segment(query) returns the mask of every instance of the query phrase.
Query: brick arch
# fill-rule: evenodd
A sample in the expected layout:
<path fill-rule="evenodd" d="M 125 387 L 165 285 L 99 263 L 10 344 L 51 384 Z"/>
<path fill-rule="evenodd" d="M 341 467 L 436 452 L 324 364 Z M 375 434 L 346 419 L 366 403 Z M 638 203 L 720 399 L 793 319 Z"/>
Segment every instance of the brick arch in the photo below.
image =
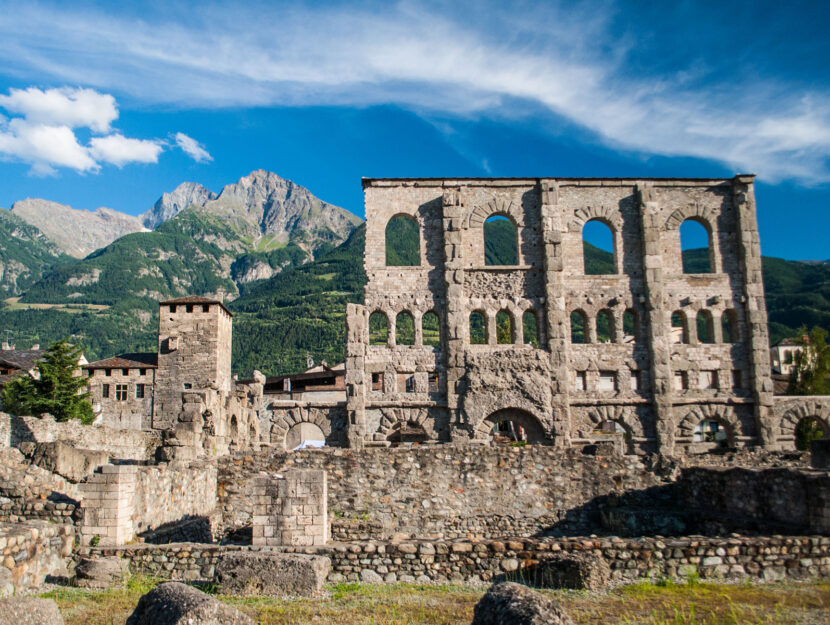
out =
<path fill-rule="evenodd" d="M 675 230 L 679 229 L 683 222 L 689 219 L 697 221 L 703 225 L 709 232 L 714 237 L 716 230 L 716 216 L 711 209 L 696 204 L 677 209 L 670 215 L 665 224 L 665 230 Z"/>
<path fill-rule="evenodd" d="M 622 215 L 618 209 L 610 206 L 603 206 L 588 206 L 579 208 L 574 211 L 574 216 L 570 223 L 569 228 L 572 232 L 581 232 L 583 227 L 587 222 L 595 220 L 601 222 L 610 228 L 615 239 L 622 227 Z"/>
<path fill-rule="evenodd" d="M 382 415 L 378 431 L 385 440 L 397 430 L 404 426 L 408 423 L 412 423 L 423 428 L 425 432 L 429 433 L 426 426 L 429 416 L 428 410 L 424 408 L 384 408 L 380 411 Z"/>
<path fill-rule="evenodd" d="M 477 440 L 486 440 L 492 427 L 496 424 L 505 421 L 512 421 L 525 428 L 528 436 L 528 442 L 533 443 L 542 443 L 548 440 L 544 424 L 535 414 L 523 408 L 506 407 L 491 412 L 475 426 L 475 433 L 474 438 Z"/>
<path fill-rule="evenodd" d="M 501 215 L 510 218 L 517 228 L 524 227 L 523 218 L 520 207 L 516 203 L 511 200 L 506 200 L 499 198 L 493 198 L 485 204 L 476 206 L 470 211 L 467 222 L 469 228 L 481 228 L 486 220 L 493 215 Z"/>
<path fill-rule="evenodd" d="M 280 448 L 285 449 L 286 436 L 291 427 L 300 423 L 310 423 L 319 427 L 327 440 L 331 435 L 331 424 L 319 410 L 299 406 L 283 412 L 276 416 L 272 417 L 271 439 L 272 443 L 276 443 Z"/>
<path fill-rule="evenodd" d="M 677 428 L 677 443 L 685 446 L 692 445 L 694 429 L 702 420 L 715 420 L 725 426 L 727 433 L 727 441 L 730 446 L 735 446 L 741 429 L 740 422 L 733 408 L 729 406 L 713 404 L 706 404 L 693 407 L 679 422 Z"/>
<path fill-rule="evenodd" d="M 815 418 L 820 424 L 826 435 L 830 434 L 830 403 L 826 402 L 808 400 L 799 403 L 785 412 L 782 417 L 780 423 L 781 436 L 779 437 L 782 442 L 791 442 L 795 445 L 796 435 L 796 429 L 798 425 L 803 419 L 810 418 Z"/>
<path fill-rule="evenodd" d="M 603 405 L 590 408 L 587 412 L 588 420 L 591 426 L 595 426 L 605 421 L 613 421 L 623 425 L 633 436 L 644 437 L 644 431 L 640 421 L 633 412 L 630 407 L 617 405 Z"/>

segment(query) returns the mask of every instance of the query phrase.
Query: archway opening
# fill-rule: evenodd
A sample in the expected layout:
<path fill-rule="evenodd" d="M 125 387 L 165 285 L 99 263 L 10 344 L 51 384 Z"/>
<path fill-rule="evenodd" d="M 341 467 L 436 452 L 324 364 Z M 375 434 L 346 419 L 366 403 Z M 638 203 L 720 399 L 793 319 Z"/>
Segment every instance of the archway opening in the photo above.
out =
<path fill-rule="evenodd" d="M 614 340 L 615 330 L 614 317 L 610 310 L 604 309 L 597 314 L 596 321 L 596 332 L 597 342 L 604 343 L 612 342 Z"/>
<path fill-rule="evenodd" d="M 513 331 L 512 328 L 512 319 L 510 314 L 505 310 L 500 310 L 496 316 L 496 326 L 497 344 L 511 344 Z"/>
<path fill-rule="evenodd" d="M 406 423 L 394 428 L 392 432 L 388 435 L 387 439 L 393 447 L 404 445 L 416 445 L 429 441 L 429 436 L 426 432 L 423 426 L 413 421 L 407 421 Z"/>
<path fill-rule="evenodd" d="M 438 316 L 434 311 L 429 311 L 422 316 L 422 341 L 424 346 L 435 347 L 440 347 L 441 342 L 440 321 Z"/>
<path fill-rule="evenodd" d="M 500 214 L 493 214 L 483 223 L 484 253 L 485 266 L 509 266 L 518 265 L 518 229 L 510 217 Z"/>
<path fill-rule="evenodd" d="M 313 423 L 307 422 L 302 422 L 294 425 L 287 431 L 285 445 L 288 450 L 293 450 L 309 448 L 319 448 L 325 446 L 325 434 L 319 426 Z"/>
<path fill-rule="evenodd" d="M 702 273 L 713 273 L 711 232 L 703 222 L 693 219 L 687 219 L 679 226 L 683 272 L 695 274 Z"/>
<path fill-rule="evenodd" d="M 710 418 L 700 421 L 694 428 L 692 434 L 692 442 L 696 448 L 709 450 L 729 448 L 730 443 L 730 438 L 728 429 L 724 423 L 717 419 Z"/>
<path fill-rule="evenodd" d="M 238 420 L 236 415 L 232 415 L 230 423 L 230 445 L 238 445 L 238 438 L 239 434 L 238 429 Z"/>
<path fill-rule="evenodd" d="M 614 234 L 610 226 L 599 220 L 595 219 L 586 222 L 582 229 L 584 264 L 584 275 L 607 275 L 616 273 L 615 260 L 615 247 Z"/>
<path fill-rule="evenodd" d="M 414 323 L 413 315 L 406 311 L 401 311 L 396 317 L 396 321 L 395 325 L 396 331 L 396 345 L 414 345 L 415 340 Z"/>
<path fill-rule="evenodd" d="M 802 451 L 809 451 L 812 441 L 827 437 L 830 433 L 822 420 L 816 417 L 806 417 L 799 420 L 795 429 L 795 445 L 797 450 Z"/>
<path fill-rule="evenodd" d="M 640 336 L 639 321 L 637 312 L 633 309 L 628 309 L 624 312 L 623 319 L 623 343 L 634 343 L 638 341 Z"/>
<path fill-rule="evenodd" d="M 389 220 L 386 227 L 385 238 L 386 266 L 420 266 L 420 238 L 418 222 L 412 217 L 407 215 L 398 215 Z"/>
<path fill-rule="evenodd" d="M 487 333 L 485 316 L 482 312 L 476 311 L 471 314 L 469 319 L 470 339 L 470 344 L 487 344 Z"/>
<path fill-rule="evenodd" d="M 375 312 L 371 314 L 369 321 L 369 331 L 370 345 L 387 345 L 388 339 L 388 329 L 387 316 L 381 312 Z"/>
<path fill-rule="evenodd" d="M 698 339 L 698 343 L 710 344 L 715 342 L 714 338 L 714 327 L 713 318 L 711 312 L 707 310 L 699 310 L 696 316 L 696 320 Z"/>
<path fill-rule="evenodd" d="M 544 428 L 538 419 L 527 411 L 519 409 L 504 409 L 495 412 L 486 418 L 484 425 L 492 443 L 497 444 L 537 444 L 545 442 L 546 438 Z"/>
<path fill-rule="evenodd" d="M 536 313 L 532 308 L 523 313 L 522 319 L 523 339 L 525 344 L 529 344 L 536 348 L 538 348 L 540 344 L 540 338 L 538 328 L 537 317 Z"/>
<path fill-rule="evenodd" d="M 587 343 L 587 316 L 582 310 L 575 310 L 570 314 L 571 336 L 571 343 L 578 344 Z"/>
<path fill-rule="evenodd" d="M 622 453 L 627 454 L 633 453 L 633 435 L 629 428 L 621 422 L 617 420 L 604 420 L 597 424 L 592 434 L 596 442 L 604 443 L 602 442 L 610 443 L 617 447 Z"/>
<path fill-rule="evenodd" d="M 673 344 L 689 344 L 689 333 L 685 314 L 681 311 L 676 311 L 672 313 L 671 320 L 671 339 Z"/>
<path fill-rule="evenodd" d="M 722 339 L 724 343 L 737 343 L 740 339 L 737 314 L 734 309 L 728 309 L 723 312 L 721 317 L 722 335 Z"/>

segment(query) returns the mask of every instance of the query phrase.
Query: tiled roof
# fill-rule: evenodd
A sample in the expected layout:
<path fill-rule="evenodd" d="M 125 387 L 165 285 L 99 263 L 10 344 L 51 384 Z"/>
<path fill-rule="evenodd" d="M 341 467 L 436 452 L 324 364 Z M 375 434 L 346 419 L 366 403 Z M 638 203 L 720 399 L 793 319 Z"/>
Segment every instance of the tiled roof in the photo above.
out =
<path fill-rule="evenodd" d="M 31 370 L 38 361 L 42 359 L 44 352 L 41 350 L 0 350 L 0 363 L 26 371 Z"/>
<path fill-rule="evenodd" d="M 216 299 L 193 295 L 161 301 L 160 305 L 196 304 L 219 304 L 228 314 L 232 316 L 232 314 L 224 304 L 224 303 Z"/>
<path fill-rule="evenodd" d="M 121 368 L 156 368 L 158 361 L 158 353 L 127 353 L 106 359 L 93 362 L 83 366 L 84 369 L 95 369 L 110 368 L 114 369 Z"/>

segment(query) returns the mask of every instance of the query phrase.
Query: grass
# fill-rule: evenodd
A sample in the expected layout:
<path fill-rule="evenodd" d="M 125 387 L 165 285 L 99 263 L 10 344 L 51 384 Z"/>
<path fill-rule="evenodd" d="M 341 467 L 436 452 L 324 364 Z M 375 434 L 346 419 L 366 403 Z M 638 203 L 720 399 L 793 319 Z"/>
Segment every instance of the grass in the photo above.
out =
<path fill-rule="evenodd" d="M 59 310 L 64 312 L 75 313 L 95 311 L 102 311 L 111 307 L 107 305 L 102 305 L 79 303 L 55 304 L 33 303 L 20 303 L 20 297 L 12 297 L 4 300 L 6 309 L 14 311 L 21 310 L 45 310 L 50 309 Z"/>
<path fill-rule="evenodd" d="M 735 585 L 706 584 L 691 580 L 686 584 L 661 583 L 631 585 L 607 593 L 595 594 L 578 591 L 542 591 L 559 601 L 577 625 L 783 625 L 830 624 L 830 582 L 818 582 L 801 584 Z M 473 609 L 485 589 L 449 585 L 441 586 L 406 584 L 379 586 L 345 583 L 328 587 L 327 597 L 316 599 L 280 599 L 268 597 L 218 597 L 253 617 L 262 625 L 298 625 L 312 622 L 318 625 L 467 625 L 472 621 Z M 54 590 L 42 596 L 56 600 L 67 625 L 123 625 L 140 597 L 159 581 L 151 578 L 133 577 L 124 590 L 94 591 L 66 588 Z"/>

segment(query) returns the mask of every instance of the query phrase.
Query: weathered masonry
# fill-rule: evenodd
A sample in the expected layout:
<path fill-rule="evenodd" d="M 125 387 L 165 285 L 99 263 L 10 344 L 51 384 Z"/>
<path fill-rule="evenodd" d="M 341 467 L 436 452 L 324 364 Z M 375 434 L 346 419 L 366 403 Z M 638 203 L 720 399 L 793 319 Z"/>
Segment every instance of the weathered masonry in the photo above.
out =
<path fill-rule="evenodd" d="M 349 441 L 354 448 L 396 440 L 477 441 L 501 434 L 512 440 L 568 446 L 612 442 L 628 453 L 661 452 L 670 456 L 719 446 L 779 448 L 792 445 L 795 421 L 774 407 L 759 241 L 752 176 L 742 175 L 729 179 L 364 179 L 366 222 L 365 305 L 349 305 L 346 371 Z M 594 220 L 606 225 L 613 239 L 613 266 L 600 276 L 587 271 L 583 251 L 583 227 Z M 679 228 L 689 219 L 703 226 L 708 238 L 708 273 L 684 273 Z M 392 219 L 409 219 L 417 228 L 417 252 L 406 266 L 387 264 L 386 239 Z M 487 220 L 502 218 L 501 232 L 514 233 L 516 253 L 510 264 L 488 264 Z M 413 329 L 402 340 L 401 326 Z"/>

